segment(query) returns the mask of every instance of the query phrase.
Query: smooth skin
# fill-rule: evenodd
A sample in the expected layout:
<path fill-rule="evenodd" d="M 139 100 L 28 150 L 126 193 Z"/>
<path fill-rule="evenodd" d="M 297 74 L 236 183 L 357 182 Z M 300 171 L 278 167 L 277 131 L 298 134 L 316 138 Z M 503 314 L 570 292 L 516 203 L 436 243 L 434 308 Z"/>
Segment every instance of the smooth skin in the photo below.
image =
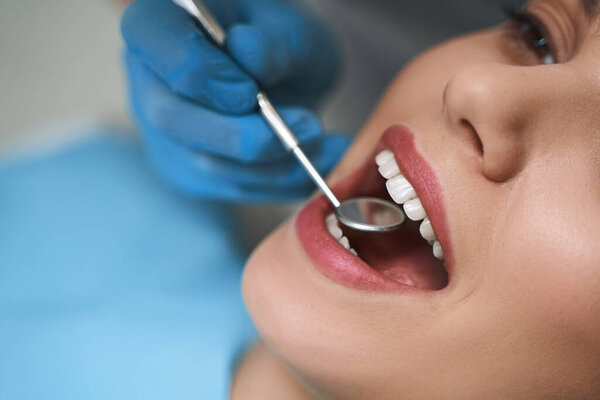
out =
<path fill-rule="evenodd" d="M 265 398 L 275 386 L 294 399 L 458 399 L 549 399 L 590 400 L 600 398 L 600 195 L 600 29 L 597 17 L 585 15 L 578 0 L 533 0 L 526 8 L 548 28 L 555 65 L 543 65 L 540 58 L 508 37 L 503 26 L 451 40 L 419 56 L 401 72 L 329 181 L 333 184 L 369 159 L 384 129 L 401 122 L 415 132 L 417 149 L 432 165 L 441 180 L 456 262 L 447 289 L 422 295 L 369 292 L 348 288 L 321 276 L 303 250 L 295 234 L 293 218 L 272 234 L 254 253 L 247 266 L 243 284 L 245 301 L 264 341 L 240 366 L 234 384 L 233 399 Z M 258 378 L 256 368 L 284 374 L 287 379 Z M 249 377 L 254 377 L 244 396 L 235 390 Z"/>

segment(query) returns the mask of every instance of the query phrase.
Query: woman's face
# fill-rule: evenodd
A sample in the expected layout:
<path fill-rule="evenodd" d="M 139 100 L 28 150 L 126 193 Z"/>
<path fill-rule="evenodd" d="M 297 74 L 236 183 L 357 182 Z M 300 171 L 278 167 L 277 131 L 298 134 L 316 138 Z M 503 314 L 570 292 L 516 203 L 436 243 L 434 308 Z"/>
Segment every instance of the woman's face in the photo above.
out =
<path fill-rule="evenodd" d="M 332 208 L 319 198 L 274 233 L 252 254 L 243 283 L 247 305 L 266 343 L 317 395 L 334 399 L 600 399 L 600 35 L 593 2 L 574 0 L 534 0 L 527 5 L 526 14 L 508 25 L 449 41 L 421 55 L 400 73 L 330 181 L 341 198 L 359 194 L 386 196 L 386 180 L 376 172 L 375 155 L 386 148 L 394 153 L 394 161 L 413 187 L 430 219 L 446 260 L 443 264 L 430 255 L 431 247 L 419 234 L 418 223 L 408 223 L 399 234 L 364 237 L 346 232 L 360 259 L 351 254 L 329 234 L 324 221 Z M 388 176 L 394 176 L 394 164 L 387 164 Z"/>

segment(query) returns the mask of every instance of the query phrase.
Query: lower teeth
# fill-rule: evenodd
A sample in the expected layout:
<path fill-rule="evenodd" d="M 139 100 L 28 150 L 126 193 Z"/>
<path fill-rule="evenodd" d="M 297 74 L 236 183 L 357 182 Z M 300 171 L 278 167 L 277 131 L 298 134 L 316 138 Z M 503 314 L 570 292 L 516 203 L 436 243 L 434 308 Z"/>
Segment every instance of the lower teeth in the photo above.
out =
<path fill-rule="evenodd" d="M 327 216 L 326 221 L 326 225 L 329 232 L 331 236 L 335 239 L 345 248 L 353 255 L 358 256 L 357 252 L 350 246 L 349 239 L 345 236 L 344 236 L 342 231 L 337 220 L 336 216 L 332 213 Z"/>

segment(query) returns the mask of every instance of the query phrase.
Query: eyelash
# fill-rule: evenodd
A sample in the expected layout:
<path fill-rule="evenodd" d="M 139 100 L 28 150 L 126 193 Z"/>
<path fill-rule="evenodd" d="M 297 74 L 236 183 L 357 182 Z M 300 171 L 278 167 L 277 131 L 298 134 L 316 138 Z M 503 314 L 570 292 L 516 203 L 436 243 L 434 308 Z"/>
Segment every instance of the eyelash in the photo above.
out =
<path fill-rule="evenodd" d="M 524 11 L 519 9 L 509 8 L 504 9 L 510 23 L 506 26 L 508 36 L 517 46 L 519 50 L 529 57 L 533 56 L 543 64 L 554 64 L 556 60 L 551 48 L 551 39 L 547 29 L 541 21 Z"/>

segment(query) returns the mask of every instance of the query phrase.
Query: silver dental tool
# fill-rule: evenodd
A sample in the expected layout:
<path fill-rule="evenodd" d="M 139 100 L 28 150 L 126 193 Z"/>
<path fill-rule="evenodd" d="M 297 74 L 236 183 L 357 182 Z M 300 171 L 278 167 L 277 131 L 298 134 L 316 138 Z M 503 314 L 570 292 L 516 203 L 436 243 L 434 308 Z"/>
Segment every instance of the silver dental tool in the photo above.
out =
<path fill-rule="evenodd" d="M 260 113 L 287 150 L 293 153 L 314 182 L 335 208 L 335 214 L 337 218 L 343 225 L 356 230 L 370 232 L 386 232 L 398 230 L 403 224 L 406 218 L 404 213 L 397 205 L 382 199 L 370 197 L 361 197 L 347 200 L 342 203 L 338 200 L 324 180 L 301 149 L 299 141 L 277 111 L 264 92 L 259 91 L 257 98 Z M 201 0 L 171 0 L 185 10 L 190 16 L 196 20 L 208 35 L 221 49 L 225 51 L 226 33 Z"/>

